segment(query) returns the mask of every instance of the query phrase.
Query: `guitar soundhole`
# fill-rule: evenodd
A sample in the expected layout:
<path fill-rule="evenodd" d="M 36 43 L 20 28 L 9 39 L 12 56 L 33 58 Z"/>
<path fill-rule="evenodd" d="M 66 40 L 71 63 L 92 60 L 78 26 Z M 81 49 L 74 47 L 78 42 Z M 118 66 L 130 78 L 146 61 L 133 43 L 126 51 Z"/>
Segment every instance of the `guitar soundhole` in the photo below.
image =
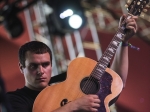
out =
<path fill-rule="evenodd" d="M 80 84 L 80 87 L 83 93 L 88 94 L 95 94 L 99 91 L 100 87 L 100 82 L 99 84 L 98 80 L 93 77 L 92 78 L 90 77 L 91 78 L 87 77 L 83 79 Z"/>

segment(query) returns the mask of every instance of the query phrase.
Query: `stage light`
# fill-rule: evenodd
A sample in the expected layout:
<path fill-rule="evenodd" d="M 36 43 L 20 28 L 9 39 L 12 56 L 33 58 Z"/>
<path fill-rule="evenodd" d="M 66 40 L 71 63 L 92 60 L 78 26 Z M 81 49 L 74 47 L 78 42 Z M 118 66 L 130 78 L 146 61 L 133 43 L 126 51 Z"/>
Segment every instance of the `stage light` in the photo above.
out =
<path fill-rule="evenodd" d="M 18 16 L 17 13 L 20 9 L 21 8 L 18 8 L 16 4 L 6 4 L 1 10 L 2 13 L 0 14 L 2 18 L 3 17 L 4 18 L 2 22 L 4 26 L 4 27 L 9 34 L 12 39 L 19 37 L 23 32 L 24 30 L 22 23 L 22 22 Z"/>
<path fill-rule="evenodd" d="M 81 27 L 82 23 L 82 18 L 78 15 L 72 15 L 69 19 L 69 24 L 72 28 L 77 29 Z M 75 21 L 76 21 L 76 22 L 75 23 Z"/>
<path fill-rule="evenodd" d="M 81 27 L 82 23 L 82 19 L 79 15 L 75 14 L 72 13 L 74 12 L 70 9 L 67 9 L 67 10 L 60 14 L 60 18 L 62 19 L 66 19 L 64 18 L 69 17 L 68 22 L 71 27 L 75 29 L 77 29 Z"/>
<path fill-rule="evenodd" d="M 65 18 L 73 15 L 73 11 L 71 9 L 67 9 L 67 10 L 60 14 L 60 18 L 63 19 Z"/>
<path fill-rule="evenodd" d="M 5 19 L 4 24 L 5 28 L 10 35 L 13 39 L 16 38 L 22 34 L 24 30 L 24 28 L 20 19 L 16 16 L 12 16 L 12 17 Z"/>
<path fill-rule="evenodd" d="M 22 0 L 17 0 L 13 2 L 9 3 L 8 0 L 1 0 L 4 2 L 2 6 L 4 6 L 0 8 L 0 24 L 4 24 L 4 26 L 7 31 L 12 39 L 19 37 L 23 32 L 24 31 L 24 27 L 21 20 L 18 15 L 18 13 L 23 11 L 25 9 L 31 6 L 37 2 L 39 0 L 34 0 L 30 1 L 27 5 L 21 6 L 20 6 L 19 2 L 20 4 Z"/>
<path fill-rule="evenodd" d="M 53 27 L 52 29 L 55 29 L 55 32 L 57 29 L 57 32 L 64 33 L 64 34 L 67 33 L 72 32 L 76 30 L 78 30 L 82 28 L 86 25 L 87 22 L 86 17 L 84 13 L 84 10 L 80 2 L 82 1 L 79 0 L 47 0 L 46 2 L 49 6 L 53 8 L 53 14 L 51 14 L 51 22 L 52 24 L 49 24 L 49 27 Z M 53 33 L 52 31 L 49 33 Z M 53 26 L 51 25 L 53 24 Z"/>

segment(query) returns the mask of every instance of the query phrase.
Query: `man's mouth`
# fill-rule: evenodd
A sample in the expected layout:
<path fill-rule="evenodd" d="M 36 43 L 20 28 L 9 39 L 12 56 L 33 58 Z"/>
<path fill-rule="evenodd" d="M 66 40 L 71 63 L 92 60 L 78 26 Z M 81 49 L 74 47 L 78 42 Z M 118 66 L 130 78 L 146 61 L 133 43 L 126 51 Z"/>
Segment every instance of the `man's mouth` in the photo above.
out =
<path fill-rule="evenodd" d="M 37 78 L 36 80 L 41 81 L 45 81 L 47 79 L 42 77 L 41 78 Z"/>

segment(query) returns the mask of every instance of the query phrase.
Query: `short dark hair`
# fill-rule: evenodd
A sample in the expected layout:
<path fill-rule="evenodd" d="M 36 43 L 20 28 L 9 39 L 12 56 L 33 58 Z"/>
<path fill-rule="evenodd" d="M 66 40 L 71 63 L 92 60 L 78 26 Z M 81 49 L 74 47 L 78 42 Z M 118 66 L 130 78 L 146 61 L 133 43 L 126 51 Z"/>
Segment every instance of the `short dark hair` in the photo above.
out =
<path fill-rule="evenodd" d="M 45 43 L 37 41 L 32 41 L 28 42 L 21 46 L 19 50 L 19 59 L 20 63 L 24 66 L 22 67 L 25 67 L 25 62 L 26 58 L 25 60 L 26 56 L 25 58 L 26 55 L 26 52 L 29 51 L 36 54 L 40 54 L 47 53 L 48 52 L 50 56 L 51 63 L 52 65 L 52 53 L 50 49 Z"/>

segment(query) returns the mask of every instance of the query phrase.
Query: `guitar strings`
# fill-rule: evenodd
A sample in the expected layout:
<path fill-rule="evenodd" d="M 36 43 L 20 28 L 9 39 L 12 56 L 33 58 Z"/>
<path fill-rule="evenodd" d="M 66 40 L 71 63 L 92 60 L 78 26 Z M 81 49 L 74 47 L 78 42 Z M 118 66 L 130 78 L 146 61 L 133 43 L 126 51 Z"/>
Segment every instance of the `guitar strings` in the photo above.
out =
<path fill-rule="evenodd" d="M 96 71 L 97 68 L 99 68 L 98 63 L 99 65 L 99 62 L 104 63 L 105 61 L 102 57 L 100 60 L 95 67 L 91 74 L 91 75 L 85 83 L 82 89 L 84 92 L 85 93 L 89 93 L 87 92 L 91 91 L 91 88 L 93 92 L 94 90 L 93 89 L 95 88 L 92 88 L 92 85 L 94 85 L 95 77 L 93 77 L 94 75 L 92 74 L 97 74 Z M 119 28 L 117 32 L 120 32 L 118 31 L 122 32 L 122 30 L 120 28 L 124 25 L 126 20 L 129 15 L 128 13 L 128 16 L 124 19 Z M 103 57 L 111 53 L 109 50 L 107 50 L 106 51 L 103 56 Z M 111 41 L 118 40 L 117 36 L 115 34 L 115 38 L 111 39 L 113 40 Z M 99 81 L 101 77 L 104 73 L 103 74 L 102 73 L 100 77 L 98 77 Z M 109 46 L 112 46 L 112 42 L 111 42 Z M 108 49 L 110 47 L 106 48 Z"/>
<path fill-rule="evenodd" d="M 98 69 L 102 68 L 98 65 L 101 61 L 102 64 L 105 64 L 106 61 L 104 58 L 100 58 L 99 62 L 98 62 L 91 73 L 90 77 L 89 77 L 85 83 L 82 88 L 82 91 L 85 91 L 83 93 L 87 94 L 92 91 L 94 91 L 94 87 L 93 87 L 95 79 L 98 79 L 100 82 L 100 80 L 102 76 L 105 72 L 105 69 L 102 74 L 99 72 L 97 72 L 97 68 Z M 120 39 L 116 37 L 118 36 L 116 36 L 118 32 L 121 32 L 121 34 L 123 30 L 120 28 L 123 27 L 125 24 L 125 22 L 127 18 L 128 18 L 130 14 L 128 14 L 126 18 L 125 16 L 125 18 L 122 22 L 119 28 L 118 28 L 117 32 L 112 40 L 106 50 L 102 56 L 103 57 L 108 56 L 108 54 L 112 54 L 113 53 L 108 50 L 110 47 L 111 46 L 113 46 L 114 47 L 112 43 L 112 41 L 117 41 L 115 40 L 121 41 L 117 39 Z M 81 96 L 83 94 L 80 93 L 78 94 L 77 95 L 77 96 Z M 117 48 L 115 48 L 115 53 L 116 51 L 119 45 L 117 47 L 116 45 Z M 104 67 L 106 69 L 107 68 L 106 64 Z M 93 74 L 99 74 L 97 75 L 93 76 L 95 75 Z M 110 58 L 111 60 L 112 55 Z M 109 64 L 108 62 L 107 65 Z"/>
<path fill-rule="evenodd" d="M 103 56 L 102 59 L 101 57 L 99 61 L 96 65 L 94 69 L 91 73 L 90 77 L 88 79 L 85 83 L 82 89 L 83 91 L 85 88 L 85 92 L 86 94 L 89 90 L 90 89 L 92 88 L 90 84 L 93 83 L 91 82 L 95 80 L 95 77 L 94 79 L 93 74 L 96 74 L 97 70 L 96 72 L 96 69 L 101 67 L 98 66 L 99 62 L 100 62 L 103 63 L 105 62 L 104 58 L 103 57 L 106 56 L 111 52 L 108 50 L 109 46 L 113 45 L 112 42 L 112 41 L 117 40 L 121 42 L 121 41 L 123 41 L 118 38 L 117 37 L 116 35 L 118 32 L 124 33 L 121 31 L 125 31 L 124 30 L 120 28 L 124 27 L 126 19 L 130 16 L 133 16 L 131 14 L 133 13 L 130 13 L 134 10 L 131 9 L 121 24 L 118 29 L 116 34 L 115 34 L 115 38 L 113 38 L 111 42 L 102 56 Z M 116 49 L 115 48 L 115 53 L 117 49 L 119 45 L 118 45 Z M 101 74 L 100 78 L 101 78 L 104 73 L 102 74 Z"/>

